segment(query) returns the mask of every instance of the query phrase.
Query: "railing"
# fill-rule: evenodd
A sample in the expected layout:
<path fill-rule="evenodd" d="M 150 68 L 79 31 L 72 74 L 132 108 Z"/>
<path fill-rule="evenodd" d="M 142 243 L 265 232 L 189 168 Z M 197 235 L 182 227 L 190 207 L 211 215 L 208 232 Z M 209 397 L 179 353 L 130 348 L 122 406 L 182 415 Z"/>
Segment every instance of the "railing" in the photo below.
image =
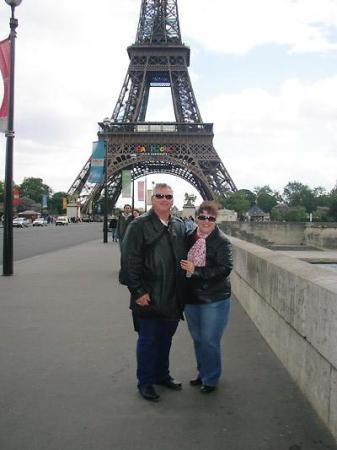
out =
<path fill-rule="evenodd" d="M 152 122 L 122 123 L 107 121 L 98 123 L 101 129 L 101 133 L 122 133 L 165 133 L 208 134 L 213 133 L 213 123 L 187 123 L 165 122 Z"/>

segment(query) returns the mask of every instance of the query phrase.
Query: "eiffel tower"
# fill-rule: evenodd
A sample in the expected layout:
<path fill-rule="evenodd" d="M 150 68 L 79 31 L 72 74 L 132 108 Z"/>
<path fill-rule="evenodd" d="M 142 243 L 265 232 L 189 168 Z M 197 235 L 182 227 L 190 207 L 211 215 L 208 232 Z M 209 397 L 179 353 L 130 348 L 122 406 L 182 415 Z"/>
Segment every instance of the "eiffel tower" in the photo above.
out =
<path fill-rule="evenodd" d="M 122 186 L 122 171 L 130 169 L 132 181 L 148 174 L 160 173 L 173 175 L 182 178 L 195 187 L 203 199 L 213 200 L 216 195 L 236 191 L 236 187 L 213 146 L 213 123 L 203 123 L 192 87 L 188 71 L 190 60 L 190 49 L 182 43 L 179 20 L 177 0 L 142 0 L 140 16 L 135 43 L 127 48 L 130 64 L 118 99 L 111 117 L 99 123 L 98 139 L 105 141 L 106 155 L 107 179 L 110 197 L 115 204 L 121 192 Z M 175 122 L 146 122 L 146 116 L 150 87 L 170 87 L 175 118 Z M 90 157 L 67 193 L 73 199 L 80 197 L 82 201 L 82 212 L 88 212 L 90 203 L 98 199 L 103 188 L 103 184 L 91 185 L 88 181 L 90 162 Z"/>

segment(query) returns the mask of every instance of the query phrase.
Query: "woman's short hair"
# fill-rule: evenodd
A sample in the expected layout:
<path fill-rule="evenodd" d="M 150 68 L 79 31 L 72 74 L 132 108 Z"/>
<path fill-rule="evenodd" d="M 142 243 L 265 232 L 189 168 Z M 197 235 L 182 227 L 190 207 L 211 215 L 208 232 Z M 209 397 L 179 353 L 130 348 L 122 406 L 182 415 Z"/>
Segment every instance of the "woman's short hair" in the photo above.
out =
<path fill-rule="evenodd" d="M 218 211 L 219 208 L 217 203 L 213 201 L 203 201 L 199 207 L 197 209 L 196 214 L 197 216 L 201 214 L 204 210 L 205 211 L 209 214 L 215 217 L 217 217 Z"/>

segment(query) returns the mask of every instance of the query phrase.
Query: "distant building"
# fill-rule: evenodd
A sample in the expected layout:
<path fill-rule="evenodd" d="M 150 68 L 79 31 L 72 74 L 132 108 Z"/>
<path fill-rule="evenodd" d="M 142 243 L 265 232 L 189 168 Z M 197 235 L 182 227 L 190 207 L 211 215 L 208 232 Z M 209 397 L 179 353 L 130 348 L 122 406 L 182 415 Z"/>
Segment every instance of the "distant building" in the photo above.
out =
<path fill-rule="evenodd" d="M 261 222 L 270 221 L 270 214 L 268 213 L 266 213 L 260 208 L 256 205 L 253 205 L 250 209 L 246 214 L 246 216 L 248 221 L 257 222 Z"/>

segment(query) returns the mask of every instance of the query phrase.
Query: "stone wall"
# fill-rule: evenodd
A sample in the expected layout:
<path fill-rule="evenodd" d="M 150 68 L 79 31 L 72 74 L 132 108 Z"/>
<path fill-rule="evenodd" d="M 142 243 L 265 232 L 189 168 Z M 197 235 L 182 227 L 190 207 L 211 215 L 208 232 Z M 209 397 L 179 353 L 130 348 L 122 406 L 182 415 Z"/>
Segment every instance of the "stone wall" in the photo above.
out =
<path fill-rule="evenodd" d="M 337 223 L 306 223 L 305 225 L 304 236 L 306 244 L 315 247 L 325 249 L 337 249 Z"/>
<path fill-rule="evenodd" d="M 228 235 L 264 246 L 278 245 L 301 246 L 308 246 L 323 249 L 337 249 L 337 223 L 283 222 L 263 222 L 259 223 L 249 222 L 223 222 L 218 225 Z"/>
<path fill-rule="evenodd" d="M 285 222 L 233 222 L 225 223 L 223 222 L 218 225 L 228 235 L 240 238 L 249 242 L 253 242 L 262 245 L 305 245 L 305 240 L 304 235 L 305 223 Z"/>
<path fill-rule="evenodd" d="M 284 256 L 278 253 L 232 237 L 234 257 L 234 269 L 231 276 L 234 295 L 245 309 L 265 339 L 276 354 L 337 440 L 337 276 L 333 273 L 296 259 Z"/>

